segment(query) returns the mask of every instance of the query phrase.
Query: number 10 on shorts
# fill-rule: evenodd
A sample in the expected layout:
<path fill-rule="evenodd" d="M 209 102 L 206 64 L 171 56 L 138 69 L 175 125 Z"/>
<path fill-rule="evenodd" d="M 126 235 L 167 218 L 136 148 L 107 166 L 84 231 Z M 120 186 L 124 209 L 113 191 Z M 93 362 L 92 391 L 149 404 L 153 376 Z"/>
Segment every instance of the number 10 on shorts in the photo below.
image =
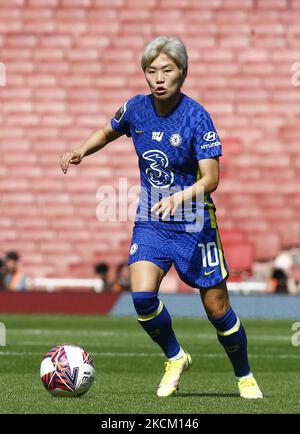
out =
<path fill-rule="evenodd" d="M 212 267 L 218 266 L 219 264 L 218 248 L 215 242 L 210 242 L 206 244 L 200 243 L 199 242 L 198 246 L 201 250 L 202 260 L 202 264 L 203 268 L 206 268 L 207 266 Z"/>

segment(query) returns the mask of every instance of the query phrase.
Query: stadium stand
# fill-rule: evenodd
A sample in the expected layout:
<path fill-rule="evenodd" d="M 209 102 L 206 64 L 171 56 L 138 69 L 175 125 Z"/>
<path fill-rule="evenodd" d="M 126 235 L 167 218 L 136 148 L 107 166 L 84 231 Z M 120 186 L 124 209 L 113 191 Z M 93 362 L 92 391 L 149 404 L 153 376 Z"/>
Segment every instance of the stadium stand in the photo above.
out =
<path fill-rule="evenodd" d="M 297 247 L 300 243 L 299 196 L 300 150 L 299 146 L 300 92 L 292 83 L 291 65 L 299 58 L 299 2 L 267 1 L 252 2 L 222 1 L 205 2 L 205 14 L 200 2 L 181 0 L 170 13 L 168 1 L 160 2 L 160 12 L 156 12 L 156 0 L 143 2 L 143 13 L 138 13 L 136 2 L 129 0 L 104 2 L 95 0 L 50 2 L 40 0 L 29 2 L 2 2 L 0 6 L 0 35 L 1 60 L 6 66 L 6 86 L 1 87 L 0 145 L 3 150 L 0 171 L 1 197 L 0 236 L 2 251 L 17 250 L 22 254 L 22 266 L 32 278 L 93 278 L 93 263 L 104 261 L 114 266 L 126 258 L 131 234 L 132 221 L 99 221 L 99 187 L 110 185 L 116 188 L 117 218 L 126 208 L 124 192 L 118 196 L 118 178 L 127 177 L 128 190 L 139 184 L 137 161 L 131 140 L 123 137 L 99 153 L 87 159 L 78 167 L 72 167 L 66 177 L 59 169 L 59 156 L 63 151 L 76 148 L 95 130 L 109 120 L 123 102 L 135 94 L 148 92 L 139 63 L 142 49 L 151 38 L 162 33 L 175 33 L 185 41 L 190 54 L 189 76 L 183 90 L 202 103 L 211 113 L 223 143 L 224 155 L 221 160 L 221 182 L 214 196 L 224 249 L 234 277 L 250 275 L 253 261 L 267 261 L 275 257 L 281 249 Z"/>

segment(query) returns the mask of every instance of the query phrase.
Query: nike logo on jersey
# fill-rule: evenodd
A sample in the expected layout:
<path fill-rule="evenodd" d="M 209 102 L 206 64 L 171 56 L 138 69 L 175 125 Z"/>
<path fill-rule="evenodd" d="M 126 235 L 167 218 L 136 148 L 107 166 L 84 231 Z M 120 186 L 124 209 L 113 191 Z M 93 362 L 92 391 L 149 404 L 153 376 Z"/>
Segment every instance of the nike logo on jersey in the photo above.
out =
<path fill-rule="evenodd" d="M 206 270 L 204 273 L 205 276 L 207 276 L 211 274 L 217 270 L 217 268 L 214 269 L 208 272 Z"/>
<path fill-rule="evenodd" d="M 144 131 L 142 130 L 135 129 L 135 133 L 138 134 L 144 133 Z"/>

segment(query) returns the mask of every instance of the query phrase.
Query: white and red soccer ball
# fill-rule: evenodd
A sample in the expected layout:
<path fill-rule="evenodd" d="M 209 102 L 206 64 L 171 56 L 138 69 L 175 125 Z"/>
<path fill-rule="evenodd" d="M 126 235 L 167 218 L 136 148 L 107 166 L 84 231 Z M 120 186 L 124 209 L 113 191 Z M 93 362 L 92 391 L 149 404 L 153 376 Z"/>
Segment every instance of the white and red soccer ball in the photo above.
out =
<path fill-rule="evenodd" d="M 44 386 L 52 395 L 57 396 L 73 397 L 82 395 L 87 392 L 93 383 L 95 376 L 95 369 L 93 361 L 89 353 L 78 346 L 68 345 L 61 345 L 53 348 L 46 353 L 41 363 L 40 372 L 41 379 Z"/>

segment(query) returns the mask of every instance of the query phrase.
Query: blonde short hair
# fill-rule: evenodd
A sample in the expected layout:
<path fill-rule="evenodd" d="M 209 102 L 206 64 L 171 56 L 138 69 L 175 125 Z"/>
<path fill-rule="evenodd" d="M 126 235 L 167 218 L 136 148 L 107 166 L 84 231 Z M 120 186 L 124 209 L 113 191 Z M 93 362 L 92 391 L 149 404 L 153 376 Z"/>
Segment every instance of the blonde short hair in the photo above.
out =
<path fill-rule="evenodd" d="M 183 81 L 186 77 L 188 68 L 188 56 L 186 48 L 182 41 L 180 39 L 173 37 L 160 36 L 155 39 L 148 44 L 145 49 L 142 56 L 141 61 L 141 65 L 144 72 L 147 68 L 159 54 L 163 53 L 170 57 L 178 67 L 182 73 Z"/>

